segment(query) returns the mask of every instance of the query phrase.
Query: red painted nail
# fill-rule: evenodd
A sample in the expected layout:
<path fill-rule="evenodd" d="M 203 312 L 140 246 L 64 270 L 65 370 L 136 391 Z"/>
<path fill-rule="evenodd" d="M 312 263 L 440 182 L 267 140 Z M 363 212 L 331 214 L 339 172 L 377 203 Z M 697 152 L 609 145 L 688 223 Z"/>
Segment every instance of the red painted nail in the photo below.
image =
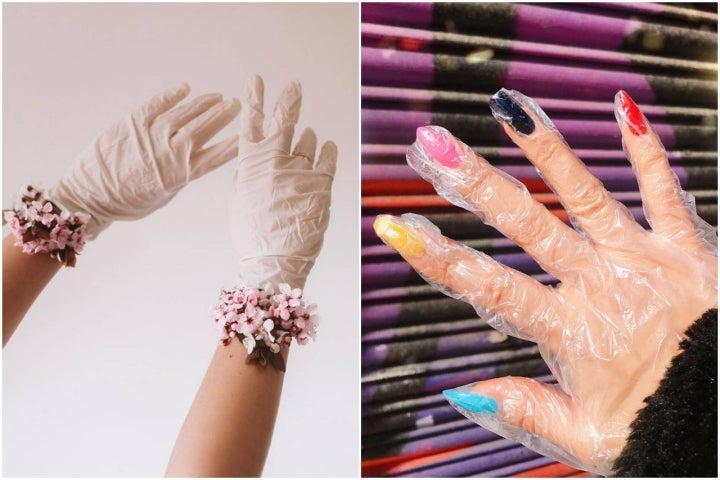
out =
<path fill-rule="evenodd" d="M 623 90 L 619 90 L 619 96 L 621 107 L 628 125 L 632 133 L 637 136 L 647 133 L 647 126 L 644 118 L 638 107 L 628 93 Z"/>

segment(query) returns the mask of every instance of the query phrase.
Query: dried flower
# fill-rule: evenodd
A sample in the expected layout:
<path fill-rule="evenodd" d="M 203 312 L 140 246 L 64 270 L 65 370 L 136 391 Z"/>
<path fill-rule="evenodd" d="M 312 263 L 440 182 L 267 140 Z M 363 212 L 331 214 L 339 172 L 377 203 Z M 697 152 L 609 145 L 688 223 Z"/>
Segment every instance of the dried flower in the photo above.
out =
<path fill-rule="evenodd" d="M 292 289 L 286 284 L 280 284 L 276 294 L 274 287 L 268 284 L 259 289 L 253 289 L 240 284 L 231 290 L 223 290 L 219 298 L 219 302 L 210 308 L 210 314 L 216 323 L 221 345 L 228 345 L 236 335 L 248 351 L 248 361 L 261 366 L 271 365 L 278 370 L 285 371 L 284 361 L 279 353 L 282 346 L 289 346 L 293 338 L 301 345 L 307 344 L 310 339 L 314 339 L 317 331 L 318 317 L 314 315 L 315 305 L 306 306 L 302 297 L 302 290 L 298 288 Z"/>
<path fill-rule="evenodd" d="M 21 246 L 23 252 L 30 254 L 46 252 L 67 266 L 74 267 L 76 262 L 76 255 L 81 252 L 85 244 L 85 226 L 89 220 L 89 215 L 81 213 L 72 214 L 62 210 L 50 200 L 45 198 L 43 192 L 28 185 L 16 198 L 13 210 L 3 210 L 3 217 L 15 239 L 15 246 Z"/>

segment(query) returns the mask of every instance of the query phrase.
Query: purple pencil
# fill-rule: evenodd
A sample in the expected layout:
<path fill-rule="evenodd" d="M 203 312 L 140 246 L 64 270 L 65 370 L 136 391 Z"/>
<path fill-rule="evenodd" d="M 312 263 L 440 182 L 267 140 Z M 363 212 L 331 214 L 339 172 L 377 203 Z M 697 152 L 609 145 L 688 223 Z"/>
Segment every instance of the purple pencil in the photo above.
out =
<path fill-rule="evenodd" d="M 529 41 L 513 40 L 492 37 L 436 31 L 369 23 L 365 22 L 361 26 L 361 34 L 366 46 L 380 47 L 388 44 L 388 40 L 393 39 L 406 43 L 412 39 L 415 50 L 421 45 L 426 52 L 430 47 L 443 46 L 462 48 L 475 52 L 479 49 L 486 54 L 490 52 L 494 56 L 500 53 L 533 57 L 539 57 L 539 61 L 553 62 L 557 60 L 588 63 L 600 66 L 605 65 L 630 71 L 634 68 L 660 68 L 690 72 L 694 74 L 717 72 L 717 65 L 710 62 L 703 62 L 658 56 L 586 48 Z"/>
<path fill-rule="evenodd" d="M 448 477 L 471 476 L 478 475 L 487 476 L 484 472 L 490 471 L 532 459 L 540 458 L 540 454 L 528 449 L 522 445 L 516 443 L 513 447 L 498 450 L 476 457 L 428 468 L 406 473 L 402 476 L 419 477 Z"/>
<path fill-rule="evenodd" d="M 491 329 L 481 331 L 408 341 L 362 345 L 362 368 L 378 368 L 401 364 L 408 364 L 445 358 L 509 348 L 519 342 L 514 339 Z"/>
<path fill-rule="evenodd" d="M 414 362 L 408 358 L 408 363 L 398 366 L 385 366 L 370 373 L 363 374 L 361 378 L 362 383 L 388 382 L 410 377 L 416 378 L 422 376 L 429 379 L 435 374 L 461 368 L 470 369 L 487 365 L 497 365 L 532 358 L 536 358 L 540 355 L 537 346 L 531 343 L 514 339 L 507 343 L 507 349 L 487 352 L 479 348 L 477 352 L 455 357 L 436 359 L 429 361 Z M 503 334 L 495 333 L 498 337 L 508 339 Z"/>
<path fill-rule="evenodd" d="M 436 476 L 451 477 L 463 476 L 463 473 L 473 466 L 478 468 L 495 466 L 495 461 L 504 462 L 508 457 L 507 453 L 499 457 L 500 452 L 504 452 L 508 450 L 522 448 L 518 444 L 503 440 L 497 440 L 467 447 L 448 452 L 444 452 L 437 454 L 430 453 L 428 457 L 412 459 L 394 466 L 389 469 L 386 473 L 392 476 L 417 477 L 432 477 Z"/>
<path fill-rule="evenodd" d="M 362 432 L 363 436 L 399 431 L 406 431 L 447 422 L 464 418 L 461 414 L 447 403 L 444 405 L 418 411 L 397 413 L 378 417 L 363 419 L 362 426 Z"/>
<path fill-rule="evenodd" d="M 509 477 L 526 471 L 555 463 L 555 460 L 543 456 L 535 458 L 517 463 L 508 465 L 492 470 L 487 470 L 480 472 L 481 476 L 486 477 Z"/>
<path fill-rule="evenodd" d="M 361 310 L 362 316 L 362 328 L 364 332 L 382 328 L 388 328 L 439 322 L 445 322 L 470 318 L 477 316 L 473 307 L 463 302 L 446 297 L 441 297 L 435 299 L 405 303 L 400 302 L 388 304 L 370 305 L 364 305 Z"/>
<path fill-rule="evenodd" d="M 450 24 L 454 32 L 507 37 L 510 31 L 516 40 L 582 47 L 604 50 L 648 53 L 670 57 L 689 58 L 713 60 L 712 52 L 717 48 L 717 33 L 707 30 L 672 27 L 659 23 L 653 23 L 607 15 L 603 12 L 569 11 L 567 4 L 560 9 L 537 4 L 457 3 L 391 4 L 362 4 L 362 22 L 403 26 L 444 31 Z M 664 39 L 661 45 L 651 40 L 659 35 Z M 646 14 L 651 11 L 652 7 L 646 7 Z"/>
<path fill-rule="evenodd" d="M 696 106 L 712 105 L 717 91 L 717 84 L 711 81 L 688 78 L 640 74 L 636 73 L 521 61 L 487 60 L 478 63 L 466 57 L 363 47 L 361 51 L 363 76 L 363 84 L 420 88 L 462 89 L 474 91 L 493 91 L 502 87 L 520 90 L 528 96 L 551 97 L 562 91 L 565 98 L 601 101 L 611 98 L 622 88 L 633 92 L 633 98 L 642 103 L 681 103 Z M 532 81 L 543 77 L 543 82 Z"/>
<path fill-rule="evenodd" d="M 609 10 L 617 10 L 623 12 L 628 12 L 646 15 L 653 17 L 665 17 L 683 20 L 691 22 L 707 23 L 708 24 L 717 23 L 718 19 L 718 14 L 690 8 L 679 7 L 667 4 L 651 3 L 609 3 L 601 2 L 594 5 Z"/>
<path fill-rule="evenodd" d="M 463 418 L 457 421 L 422 429 L 422 437 L 414 435 L 418 438 L 408 438 L 409 435 L 397 435 L 398 441 L 392 441 L 392 436 L 383 436 L 387 439 L 385 442 L 371 445 L 363 444 L 362 455 L 364 459 L 429 452 L 445 448 L 466 445 L 483 443 L 499 439 L 500 437 L 493 433 L 478 426 L 467 419 Z"/>
<path fill-rule="evenodd" d="M 488 111 L 488 104 L 491 94 L 469 92 L 381 86 L 363 86 L 360 91 L 364 102 L 370 102 L 374 105 L 403 105 L 410 106 L 414 109 L 424 111 L 436 106 L 446 105 L 463 106 L 477 114 Z M 569 114 L 613 118 L 613 103 L 610 98 L 605 101 L 594 101 L 538 97 L 534 99 L 547 114 Z M 652 121 L 664 121 L 668 124 L 667 118 L 701 119 L 717 117 L 717 110 L 710 108 L 663 105 L 648 105 L 641 106 L 644 115 Z M 716 64 L 710 64 L 717 70 Z"/>
<path fill-rule="evenodd" d="M 490 366 L 477 367 L 460 371 L 441 373 L 435 373 L 421 377 L 407 377 L 385 382 L 373 383 L 363 383 L 361 387 L 361 403 L 382 402 L 390 400 L 437 393 L 445 389 L 479 381 L 508 375 L 531 376 L 549 372 L 548 365 L 538 356 Z"/>
<path fill-rule="evenodd" d="M 381 416 L 390 413 L 408 410 L 420 410 L 429 408 L 446 403 L 445 397 L 440 394 L 431 394 L 423 396 L 407 399 L 396 400 L 383 403 L 365 405 L 362 411 L 362 416 L 365 417 L 375 415 Z M 537 381 L 545 383 L 557 383 L 554 377 L 550 373 L 535 375 L 534 377 Z"/>
<path fill-rule="evenodd" d="M 417 127 L 424 125 L 442 125 L 467 143 L 494 144 L 509 147 L 514 145 L 509 137 L 505 135 L 500 124 L 486 112 L 482 114 L 429 112 L 406 110 L 374 109 L 364 108 L 362 112 L 362 143 L 399 143 L 411 144 L 414 140 Z M 614 120 L 576 119 L 569 119 L 554 117 L 553 122 L 572 148 L 599 149 L 620 145 L 621 139 L 619 128 Z M 684 125 L 672 125 L 665 123 L 654 123 L 653 128 L 667 149 L 717 149 L 717 128 L 712 126 Z M 613 98 L 612 94 L 606 98 Z"/>
<path fill-rule="evenodd" d="M 450 322 L 442 322 L 434 324 L 421 325 L 387 329 L 383 330 L 377 330 L 364 333 L 360 338 L 364 345 L 371 345 L 384 342 L 401 340 L 431 336 L 441 336 L 472 331 L 486 330 L 490 328 L 485 325 L 479 325 L 477 317 L 465 320 L 457 320 Z"/>

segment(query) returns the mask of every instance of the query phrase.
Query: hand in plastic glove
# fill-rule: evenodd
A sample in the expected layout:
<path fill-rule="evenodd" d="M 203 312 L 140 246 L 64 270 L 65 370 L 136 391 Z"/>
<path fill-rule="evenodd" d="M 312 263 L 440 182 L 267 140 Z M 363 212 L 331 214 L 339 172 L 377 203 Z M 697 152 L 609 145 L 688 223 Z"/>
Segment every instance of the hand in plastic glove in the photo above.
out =
<path fill-rule="evenodd" d="M 213 137 L 236 117 L 240 110 L 240 103 L 234 99 L 225 100 L 217 93 L 201 95 L 186 103 L 178 105 L 189 93 L 189 85 L 183 84 L 157 95 L 100 135 L 79 157 L 68 173 L 51 191 L 49 196 L 71 211 L 80 211 L 90 214 L 91 218 L 87 226 L 88 238 L 94 238 L 115 220 L 135 220 L 146 216 L 169 202 L 185 185 L 237 156 L 237 135 L 214 145 L 203 148 Z"/>
<path fill-rule="evenodd" d="M 235 176 L 235 191 L 231 204 L 230 218 L 235 248 L 240 255 L 239 277 L 250 285 L 287 283 L 294 288 L 302 288 L 320 250 L 330 217 L 330 190 L 335 172 L 337 148 L 333 142 L 326 142 L 315 161 L 317 138 L 312 129 L 304 129 L 293 149 L 292 142 L 302 99 L 301 83 L 293 82 L 287 85 L 280 96 L 266 130 L 262 129 L 264 120 L 263 105 L 264 88 L 262 79 L 256 75 L 248 81 L 243 96 L 245 107 L 240 118 L 240 140 L 238 166 Z"/>
<path fill-rule="evenodd" d="M 683 193 L 658 137 L 625 91 L 617 94 L 615 109 L 626 151 L 637 175 L 645 211 L 652 230 L 644 231 L 623 205 L 615 201 L 566 144 L 552 123 L 532 100 L 516 92 L 501 90 L 490 103 L 494 115 L 560 198 L 576 229 L 565 224 L 532 198 L 521 183 L 499 171 L 441 127 L 418 128 L 418 141 L 408 150 L 408 162 L 448 200 L 472 212 L 516 242 L 546 270 L 562 282 L 557 288 L 549 287 L 441 235 L 437 228 L 419 215 L 379 216 L 374 227 L 384 241 L 397 250 L 426 280 L 449 295 L 472 304 L 483 319 L 502 332 L 535 342 L 559 383 L 556 387 L 525 378 L 506 377 L 476 383 L 444 393 L 459 411 L 486 428 L 574 466 L 605 475 L 612 473 L 613 463 L 625 446 L 630 424 L 644 405 L 643 400 L 657 389 L 686 329 L 707 310 L 717 306 L 717 247 L 715 230 L 697 216 L 692 198 Z"/>
<path fill-rule="evenodd" d="M 315 160 L 317 138 L 312 129 L 305 129 L 292 149 L 294 129 L 299 117 L 302 93 L 298 81 L 288 84 L 280 96 L 266 130 L 263 129 L 264 117 L 263 105 L 264 87 L 261 77 L 255 75 L 247 84 L 243 95 L 244 107 L 241 117 L 241 132 L 238 167 L 234 179 L 235 187 L 231 207 L 231 224 L 234 245 L 241 257 L 239 264 L 239 277 L 249 285 L 259 286 L 266 282 L 274 284 L 287 283 L 294 288 L 302 288 L 320 250 L 329 219 L 332 182 L 336 167 L 337 147 L 333 142 L 325 142 Z"/>

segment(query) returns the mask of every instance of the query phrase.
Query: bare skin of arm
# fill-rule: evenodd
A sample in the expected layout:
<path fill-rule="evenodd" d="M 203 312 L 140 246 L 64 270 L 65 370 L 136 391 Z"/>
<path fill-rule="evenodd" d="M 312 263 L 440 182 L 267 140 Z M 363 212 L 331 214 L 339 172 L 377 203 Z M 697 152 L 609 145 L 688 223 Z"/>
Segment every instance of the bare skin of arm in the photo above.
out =
<path fill-rule="evenodd" d="M 262 368 L 244 363 L 248 354 L 239 341 L 233 341 L 226 347 L 219 346 L 216 351 L 179 435 L 166 472 L 168 476 L 238 476 L 243 477 L 260 476 L 268 451 L 278 409 L 284 374 L 270 367 Z M 14 237 L 8 236 L 3 241 L 3 347 L 7 343 L 34 301 L 63 265 L 59 262 L 42 253 L 31 255 L 23 253 L 20 247 L 14 246 Z M 280 351 L 287 362 L 287 348 Z"/>
<path fill-rule="evenodd" d="M 239 341 L 233 341 L 227 346 L 218 346 L 213 358 L 176 441 L 166 472 L 166 476 L 177 477 L 257 477 L 261 475 L 269 448 L 280 399 L 284 374 L 270 367 L 263 368 L 245 362 L 247 355 L 246 350 Z M 285 347 L 281 352 L 286 361 L 288 352 Z"/>
<path fill-rule="evenodd" d="M 33 255 L 23 253 L 20 247 L 14 246 L 15 238 L 11 235 L 3 239 L 3 317 L 2 326 L 4 347 L 37 297 L 62 266 L 62 264 L 45 253 L 40 253 Z"/>

